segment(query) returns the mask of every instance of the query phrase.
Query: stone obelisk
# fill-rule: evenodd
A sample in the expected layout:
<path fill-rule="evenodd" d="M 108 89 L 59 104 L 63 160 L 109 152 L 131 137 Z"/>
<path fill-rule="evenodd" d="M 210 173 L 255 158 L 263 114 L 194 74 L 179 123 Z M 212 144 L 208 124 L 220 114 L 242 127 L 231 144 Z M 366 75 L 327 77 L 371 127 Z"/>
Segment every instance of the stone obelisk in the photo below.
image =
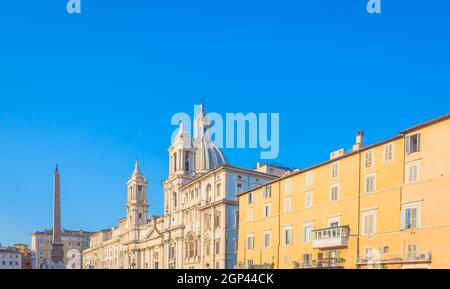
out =
<path fill-rule="evenodd" d="M 53 233 L 51 254 L 51 258 L 52 262 L 58 263 L 59 262 L 63 262 L 64 257 L 63 244 L 61 240 L 61 219 L 60 196 L 60 176 L 57 164 L 54 176 L 54 193 L 53 228 Z"/>

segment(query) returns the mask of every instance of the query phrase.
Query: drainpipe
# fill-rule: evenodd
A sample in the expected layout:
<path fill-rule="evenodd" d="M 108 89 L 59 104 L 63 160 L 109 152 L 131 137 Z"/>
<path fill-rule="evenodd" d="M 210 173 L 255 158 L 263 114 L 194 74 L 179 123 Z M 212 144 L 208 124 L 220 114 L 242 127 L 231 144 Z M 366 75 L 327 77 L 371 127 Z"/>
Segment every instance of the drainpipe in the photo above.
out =
<path fill-rule="evenodd" d="M 359 260 L 360 256 L 360 237 L 361 209 L 361 171 L 362 173 L 361 164 L 361 151 L 359 148 L 358 153 L 358 207 L 357 217 L 358 215 L 357 229 L 357 255 L 357 260 Z"/>
<path fill-rule="evenodd" d="M 277 250 L 277 267 L 275 268 L 279 269 L 280 251 L 280 246 L 282 237 L 281 234 L 281 227 L 280 229 L 281 223 L 281 218 L 280 220 L 281 212 L 281 183 L 282 182 L 278 181 L 278 200 L 279 204 L 278 209 L 278 237 L 279 235 Z"/>

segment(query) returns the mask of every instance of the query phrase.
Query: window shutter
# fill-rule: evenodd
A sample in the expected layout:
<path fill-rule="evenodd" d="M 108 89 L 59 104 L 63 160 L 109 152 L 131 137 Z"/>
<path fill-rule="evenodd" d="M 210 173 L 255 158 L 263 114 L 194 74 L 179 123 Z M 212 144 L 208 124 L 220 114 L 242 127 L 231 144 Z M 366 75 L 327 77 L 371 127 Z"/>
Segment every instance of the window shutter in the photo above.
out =
<path fill-rule="evenodd" d="M 410 154 L 410 136 L 406 136 L 406 144 L 405 142 L 406 150 L 406 154 Z"/>
<path fill-rule="evenodd" d="M 403 208 L 401 211 L 401 221 L 400 228 L 401 230 L 405 230 L 405 211 Z"/>
<path fill-rule="evenodd" d="M 420 152 L 421 142 L 421 135 L 419 132 L 417 135 L 417 151 Z"/>
<path fill-rule="evenodd" d="M 368 229 L 367 231 L 368 223 L 367 225 L 368 221 L 367 216 L 364 216 L 363 219 L 363 224 L 364 222 L 363 229 L 363 234 L 366 235 L 367 235 Z"/>
<path fill-rule="evenodd" d="M 411 208 L 411 228 L 417 228 L 417 208 L 413 208 L 412 210 Z"/>

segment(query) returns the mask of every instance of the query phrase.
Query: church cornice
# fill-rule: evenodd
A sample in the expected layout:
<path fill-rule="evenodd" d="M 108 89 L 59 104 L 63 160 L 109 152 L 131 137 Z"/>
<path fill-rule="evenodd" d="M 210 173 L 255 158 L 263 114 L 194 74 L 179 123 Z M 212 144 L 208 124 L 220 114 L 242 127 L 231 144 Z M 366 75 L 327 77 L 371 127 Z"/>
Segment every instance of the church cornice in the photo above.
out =
<path fill-rule="evenodd" d="M 264 178 L 268 178 L 272 180 L 274 180 L 278 178 L 277 176 L 272 175 L 256 171 L 243 168 L 236 167 L 228 164 L 223 164 L 223 165 L 215 169 L 196 177 L 189 182 L 179 187 L 180 191 L 196 182 L 200 182 L 210 176 L 225 170 L 229 170 L 235 172 L 240 172 L 246 174 L 248 174 L 254 176 L 259 176 Z"/>

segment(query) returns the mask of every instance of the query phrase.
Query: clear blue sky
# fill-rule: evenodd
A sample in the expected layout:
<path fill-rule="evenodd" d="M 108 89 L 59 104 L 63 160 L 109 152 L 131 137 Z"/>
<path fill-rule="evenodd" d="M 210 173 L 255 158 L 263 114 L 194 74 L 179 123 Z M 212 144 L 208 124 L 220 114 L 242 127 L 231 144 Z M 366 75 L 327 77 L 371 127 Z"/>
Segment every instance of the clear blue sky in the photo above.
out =
<path fill-rule="evenodd" d="M 0 240 L 3 244 L 30 243 L 30 232 L 51 227 L 52 197 L 52 175 L 57 161 L 61 167 L 63 227 L 71 229 L 97 230 L 113 226 L 125 214 L 126 182 L 132 170 L 134 157 L 138 155 L 143 170 L 149 180 L 149 195 L 152 214 L 162 214 L 163 198 L 160 182 L 168 174 L 167 151 L 173 129 L 169 120 L 176 111 L 192 112 L 194 104 L 203 99 L 209 112 L 280 112 L 280 155 L 276 162 L 293 167 L 304 167 L 326 160 L 332 150 L 352 146 L 356 129 L 364 128 L 368 144 L 394 135 L 404 128 L 450 112 L 450 1 L 382 0 L 382 15 L 368 15 L 365 10 L 366 0 L 317 0 L 311 1 L 287 0 L 190 0 L 140 1 L 82 0 L 82 15 L 67 15 L 64 1 L 2 1 L 0 8 Z M 252 167 L 258 160 L 258 150 L 225 150 L 228 160 L 237 166 Z"/>

